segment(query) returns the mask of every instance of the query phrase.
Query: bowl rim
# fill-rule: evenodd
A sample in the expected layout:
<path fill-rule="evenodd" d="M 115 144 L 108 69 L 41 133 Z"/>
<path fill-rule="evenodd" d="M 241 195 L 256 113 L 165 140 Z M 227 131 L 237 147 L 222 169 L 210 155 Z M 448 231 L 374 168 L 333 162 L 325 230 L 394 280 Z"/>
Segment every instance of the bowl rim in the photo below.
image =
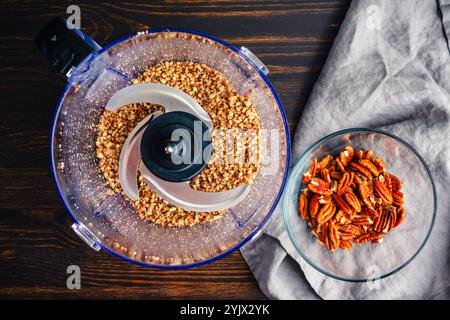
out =
<path fill-rule="evenodd" d="M 334 279 L 342 281 L 356 283 L 380 280 L 390 276 L 396 273 L 407 266 L 421 251 L 427 242 L 433 229 L 437 213 L 437 192 L 431 171 L 423 158 L 414 147 L 401 138 L 387 131 L 362 127 L 351 128 L 343 129 L 327 135 L 313 143 L 310 147 L 306 149 L 292 168 L 285 189 L 282 202 L 282 209 L 285 229 L 286 229 L 289 239 L 299 255 L 313 268 L 323 274 Z M 287 208 L 289 199 L 288 195 L 288 191 L 292 189 L 294 184 L 293 182 L 295 177 L 309 154 L 324 142 L 330 139 L 346 133 L 354 133 L 357 132 L 371 132 L 381 134 L 387 136 L 396 140 L 410 149 L 420 161 L 424 167 L 431 182 L 433 193 L 433 213 L 431 222 L 427 234 L 416 252 L 398 267 L 391 271 L 379 276 L 368 278 L 359 278 L 351 279 L 339 276 L 325 270 L 317 265 L 303 253 L 294 240 L 293 233 L 289 223 L 288 210 Z"/>
<path fill-rule="evenodd" d="M 253 61 L 245 55 L 236 47 L 228 42 L 206 33 L 183 28 L 150 28 L 143 32 L 139 32 L 124 36 L 104 46 L 99 50 L 94 52 L 86 57 L 80 64 L 95 58 L 115 46 L 139 36 L 160 33 L 184 33 L 203 37 L 221 45 L 232 51 L 239 56 L 251 66 L 260 76 L 273 96 L 278 108 L 281 117 L 283 128 L 280 129 L 285 133 L 286 155 L 284 163 L 283 177 L 277 194 L 271 206 L 263 220 L 257 225 L 244 237 L 238 243 L 223 251 L 206 259 L 185 264 L 161 264 L 151 263 L 131 258 L 114 250 L 105 244 L 100 240 L 97 244 L 105 251 L 122 260 L 138 265 L 155 269 L 172 270 L 186 269 L 205 265 L 221 259 L 237 250 L 250 241 L 259 236 L 264 228 L 268 226 L 269 221 L 282 197 L 287 181 L 289 172 L 291 147 L 290 142 L 290 133 L 286 114 L 282 102 L 267 75 L 263 73 Z M 53 114 L 50 135 L 50 164 L 52 179 L 57 191 L 59 197 L 62 201 L 64 207 L 75 224 L 82 224 L 71 210 L 67 200 L 63 192 L 56 173 L 57 167 L 55 160 L 55 138 L 57 127 L 57 121 L 64 99 L 70 92 L 74 75 L 67 79 L 67 84 L 63 92 L 60 96 Z"/>

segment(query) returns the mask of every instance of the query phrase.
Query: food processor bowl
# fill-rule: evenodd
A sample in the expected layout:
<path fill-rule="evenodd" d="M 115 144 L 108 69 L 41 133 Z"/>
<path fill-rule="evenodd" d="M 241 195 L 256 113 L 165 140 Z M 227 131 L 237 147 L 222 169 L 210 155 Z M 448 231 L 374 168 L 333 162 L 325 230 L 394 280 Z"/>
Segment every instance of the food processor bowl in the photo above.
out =
<path fill-rule="evenodd" d="M 225 42 L 207 35 L 191 31 L 162 29 L 146 31 L 127 37 L 91 53 L 77 66 L 72 67 L 68 72 L 68 84 L 57 106 L 51 136 L 51 160 L 55 181 L 61 197 L 74 221 L 73 230 L 95 250 L 104 249 L 130 262 L 157 268 L 182 268 L 196 266 L 211 262 L 232 252 L 257 235 L 267 222 L 279 200 L 285 183 L 290 155 L 287 123 L 281 103 L 267 77 L 267 68 L 246 48 L 238 49 Z M 248 194 L 243 201 L 229 209 L 220 219 L 188 227 L 163 227 L 141 219 L 121 193 L 112 193 L 99 167 L 96 150 L 97 127 L 107 102 L 115 92 L 131 84 L 131 80 L 149 67 L 164 61 L 190 61 L 205 64 L 221 72 L 239 94 L 244 95 L 249 93 L 260 120 L 261 131 L 268 138 L 262 142 L 262 164 Z"/>

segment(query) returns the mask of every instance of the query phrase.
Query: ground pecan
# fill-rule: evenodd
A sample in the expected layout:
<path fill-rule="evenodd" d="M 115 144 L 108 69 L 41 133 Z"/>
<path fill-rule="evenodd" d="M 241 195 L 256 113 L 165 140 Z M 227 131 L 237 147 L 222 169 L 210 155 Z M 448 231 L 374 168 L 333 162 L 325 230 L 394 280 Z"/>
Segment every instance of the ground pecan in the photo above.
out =
<path fill-rule="evenodd" d="M 308 225 L 321 244 L 331 251 L 338 249 L 351 250 L 354 244 L 372 243 L 377 244 L 381 243 L 388 232 L 402 223 L 406 216 L 404 195 L 401 190 L 403 186 L 402 181 L 397 177 L 387 172 L 386 163 L 379 157 L 375 156 L 373 151 L 359 149 L 356 153 L 351 146 L 347 146 L 335 157 L 328 155 L 324 156 L 319 163 L 315 158 L 302 178 L 302 183 L 306 188 L 302 189 L 299 199 L 299 213 L 302 219 L 308 220 Z"/>

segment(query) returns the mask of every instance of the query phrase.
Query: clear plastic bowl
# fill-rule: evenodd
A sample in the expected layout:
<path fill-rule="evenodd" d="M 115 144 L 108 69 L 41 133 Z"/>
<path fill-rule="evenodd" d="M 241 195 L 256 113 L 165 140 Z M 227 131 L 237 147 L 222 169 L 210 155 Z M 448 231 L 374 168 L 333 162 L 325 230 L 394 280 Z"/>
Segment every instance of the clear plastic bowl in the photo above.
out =
<path fill-rule="evenodd" d="M 432 176 L 425 162 L 415 149 L 398 137 L 383 131 L 360 128 L 339 131 L 323 138 L 311 146 L 301 157 L 293 168 L 288 181 L 283 198 L 283 213 L 286 227 L 289 237 L 298 253 L 314 268 L 324 274 L 336 279 L 353 282 L 358 282 L 387 277 L 399 271 L 414 259 L 426 243 L 432 230 L 436 213 L 436 192 Z M 311 160 L 315 158 L 320 159 L 327 154 L 337 155 L 346 145 L 352 146 L 355 150 L 360 148 L 373 150 L 375 154 L 383 158 L 388 166 L 388 171 L 394 174 L 403 180 L 404 185 L 402 189 L 405 195 L 405 205 L 407 216 L 401 225 L 390 232 L 383 238 L 383 243 L 376 245 L 369 243 L 354 247 L 351 251 L 339 250 L 331 252 L 321 245 L 313 234 L 305 221 L 300 218 L 298 211 L 299 190 L 304 187 L 301 183 L 302 176 L 309 167 Z"/>
<path fill-rule="evenodd" d="M 254 237 L 268 220 L 280 198 L 287 176 L 289 156 L 289 135 L 285 115 L 279 99 L 266 76 L 267 68 L 245 48 L 237 49 L 222 41 L 200 33 L 165 29 L 139 33 L 120 40 L 90 55 L 71 72 L 66 89 L 59 102 L 53 124 L 51 146 L 52 167 L 57 187 L 67 209 L 75 221 L 72 229 L 95 250 L 104 249 L 128 261 L 155 268 L 186 268 L 211 262 L 235 250 Z M 221 219 L 201 224 L 188 228 L 163 227 L 141 220 L 121 194 L 108 195 L 108 187 L 98 165 L 95 143 L 97 136 L 97 125 L 109 98 L 118 90 L 130 84 L 130 80 L 150 66 L 166 60 L 179 61 L 190 61 L 204 63 L 221 72 L 239 94 L 250 93 L 263 130 L 276 130 L 264 151 L 273 162 L 263 164 L 246 199 L 229 210 Z"/>

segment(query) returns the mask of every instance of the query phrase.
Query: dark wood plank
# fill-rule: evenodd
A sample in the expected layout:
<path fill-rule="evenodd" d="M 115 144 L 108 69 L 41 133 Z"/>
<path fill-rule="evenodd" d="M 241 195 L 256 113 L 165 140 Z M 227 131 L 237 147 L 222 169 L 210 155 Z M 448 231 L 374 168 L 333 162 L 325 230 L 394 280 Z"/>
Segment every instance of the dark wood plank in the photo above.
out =
<path fill-rule="evenodd" d="M 33 38 L 51 16 L 65 16 L 67 7 L 72 1 L 13 1 L 3 0 L 0 4 L 0 86 L 2 101 L 0 118 L 0 297 L 13 298 L 239 298 L 257 299 L 264 298 L 251 272 L 238 252 L 209 265 L 189 270 L 171 271 L 152 270 L 124 262 L 104 252 L 92 252 L 70 229 L 70 220 L 59 199 L 51 178 L 49 162 L 49 140 L 51 120 L 55 105 L 65 85 L 65 80 L 56 76 L 34 46 Z M 270 77 L 283 103 L 291 130 L 293 130 L 345 14 L 349 1 L 279 1 L 271 0 L 221 1 L 191 0 L 193 1 L 80 2 L 82 30 L 103 45 L 128 34 L 148 28 L 163 27 L 178 27 L 202 31 L 226 40 L 237 46 L 245 45 L 261 58 L 271 70 Z M 67 290 L 66 285 L 66 267 L 71 264 L 80 265 L 82 272 L 82 290 Z"/>

